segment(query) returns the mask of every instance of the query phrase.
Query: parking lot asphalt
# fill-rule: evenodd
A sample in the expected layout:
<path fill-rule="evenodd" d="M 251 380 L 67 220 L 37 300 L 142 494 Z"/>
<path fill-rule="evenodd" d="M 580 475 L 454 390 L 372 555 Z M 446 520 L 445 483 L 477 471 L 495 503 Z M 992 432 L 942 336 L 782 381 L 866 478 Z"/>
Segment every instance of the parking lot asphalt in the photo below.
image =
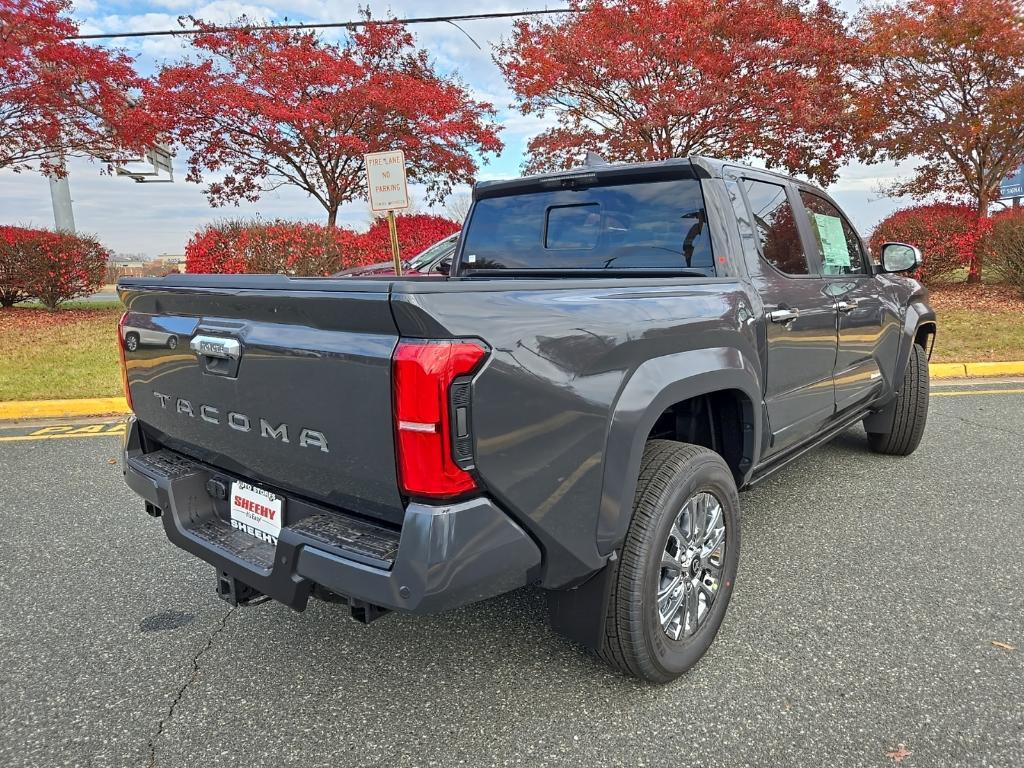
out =
<path fill-rule="evenodd" d="M 862 430 L 851 430 L 741 496 L 744 518 L 739 580 L 722 632 L 703 662 L 676 683 L 658 688 L 621 677 L 549 630 L 543 592 L 523 590 L 440 616 L 421 619 L 390 615 L 367 627 L 351 621 L 343 608 L 315 602 L 302 615 L 276 604 L 234 609 L 215 597 L 213 569 L 172 546 L 121 479 L 119 430 L 100 420 L 76 439 L 38 424 L 0 427 L 0 766 L 370 766 L 491 765 L 670 766 L 1021 766 L 1024 757 L 1024 384 L 985 384 L 935 387 L 923 446 L 907 460 L 869 454 Z"/>

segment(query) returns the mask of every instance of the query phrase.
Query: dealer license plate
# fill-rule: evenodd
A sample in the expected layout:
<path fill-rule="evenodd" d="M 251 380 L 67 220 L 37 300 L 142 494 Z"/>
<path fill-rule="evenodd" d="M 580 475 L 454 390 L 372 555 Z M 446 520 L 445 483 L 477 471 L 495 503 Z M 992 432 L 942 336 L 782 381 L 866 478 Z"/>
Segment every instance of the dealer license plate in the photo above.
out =
<path fill-rule="evenodd" d="M 230 514 L 232 527 L 265 541 L 276 545 L 282 526 L 284 510 L 284 499 L 275 494 L 244 482 L 236 481 L 231 485 Z"/>

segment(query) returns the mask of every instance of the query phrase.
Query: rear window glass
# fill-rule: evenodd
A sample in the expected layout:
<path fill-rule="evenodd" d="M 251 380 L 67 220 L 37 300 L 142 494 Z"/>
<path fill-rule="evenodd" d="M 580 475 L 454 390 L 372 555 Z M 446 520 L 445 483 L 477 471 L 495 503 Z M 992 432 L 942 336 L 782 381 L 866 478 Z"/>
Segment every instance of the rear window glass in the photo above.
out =
<path fill-rule="evenodd" d="M 675 180 L 537 192 L 482 199 L 476 205 L 466 231 L 462 260 L 462 271 L 493 269 L 693 269 L 713 276 L 714 264 L 702 193 L 698 180 Z"/>

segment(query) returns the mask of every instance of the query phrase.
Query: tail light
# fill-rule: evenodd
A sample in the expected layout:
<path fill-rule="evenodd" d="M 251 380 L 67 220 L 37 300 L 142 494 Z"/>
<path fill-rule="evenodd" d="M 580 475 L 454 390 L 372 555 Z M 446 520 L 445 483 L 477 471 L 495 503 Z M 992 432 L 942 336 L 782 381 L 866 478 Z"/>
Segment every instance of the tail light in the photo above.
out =
<path fill-rule="evenodd" d="M 462 495 L 477 488 L 476 479 L 465 469 L 472 465 L 472 443 L 469 420 L 469 376 L 477 369 L 487 353 L 481 344 L 462 340 L 442 341 L 402 340 L 393 353 L 393 386 L 397 460 L 400 484 L 404 493 L 414 496 L 434 498 L 450 498 Z"/>
<path fill-rule="evenodd" d="M 118 337 L 117 342 L 120 364 L 122 384 L 129 409 L 134 411 L 132 398 L 128 382 L 125 353 L 125 340 L 124 327 L 129 313 L 125 312 L 122 315 L 118 323 Z"/>

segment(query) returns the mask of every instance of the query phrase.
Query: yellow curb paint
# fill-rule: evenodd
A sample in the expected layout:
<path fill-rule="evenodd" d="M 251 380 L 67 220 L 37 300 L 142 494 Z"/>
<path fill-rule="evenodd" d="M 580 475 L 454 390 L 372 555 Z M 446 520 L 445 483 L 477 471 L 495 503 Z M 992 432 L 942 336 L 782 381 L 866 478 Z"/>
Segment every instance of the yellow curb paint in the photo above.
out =
<path fill-rule="evenodd" d="M 62 418 L 129 414 L 127 403 L 123 397 L 79 399 L 0 402 L 0 420 L 21 420 L 35 418 Z"/>
<path fill-rule="evenodd" d="M 967 376 L 966 367 L 964 363 L 930 363 L 929 368 L 930 378 L 963 378 Z"/>
<path fill-rule="evenodd" d="M 966 363 L 965 365 L 967 377 L 983 377 L 1024 375 L 1024 361 L 1015 361 L 1013 362 L 988 362 Z"/>

